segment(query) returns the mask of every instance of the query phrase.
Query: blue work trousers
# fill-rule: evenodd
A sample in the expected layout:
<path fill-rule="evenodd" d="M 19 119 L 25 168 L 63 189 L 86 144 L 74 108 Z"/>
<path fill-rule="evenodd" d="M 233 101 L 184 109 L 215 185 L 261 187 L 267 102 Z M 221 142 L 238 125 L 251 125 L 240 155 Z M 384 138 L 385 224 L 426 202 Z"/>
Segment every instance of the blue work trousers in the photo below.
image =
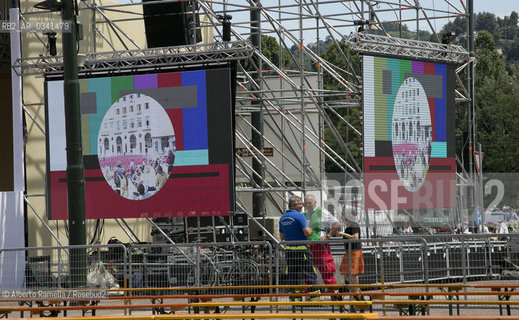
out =
<path fill-rule="evenodd" d="M 287 264 L 287 270 L 286 268 L 288 285 L 295 285 L 304 284 L 313 285 L 317 283 L 317 274 L 313 263 L 311 251 L 308 248 L 304 249 L 291 249 L 291 247 L 287 246 L 285 253 L 286 260 Z"/>

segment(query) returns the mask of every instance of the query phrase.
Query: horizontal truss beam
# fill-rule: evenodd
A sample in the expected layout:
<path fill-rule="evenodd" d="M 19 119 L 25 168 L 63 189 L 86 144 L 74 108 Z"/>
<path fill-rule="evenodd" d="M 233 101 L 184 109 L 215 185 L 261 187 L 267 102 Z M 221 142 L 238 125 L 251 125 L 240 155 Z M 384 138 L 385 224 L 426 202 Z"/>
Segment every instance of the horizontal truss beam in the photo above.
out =
<path fill-rule="evenodd" d="M 462 47 L 457 45 L 436 43 L 432 42 L 389 37 L 359 32 L 353 33 L 346 39 L 346 42 L 352 49 L 365 54 L 383 55 L 398 56 L 406 58 L 423 59 L 437 61 L 447 63 L 455 63 L 459 64 L 467 62 L 469 58 L 469 52 Z"/>
<path fill-rule="evenodd" d="M 254 52 L 254 48 L 246 41 L 238 41 L 234 42 L 221 42 L 183 46 L 131 50 L 95 53 L 89 53 L 85 55 L 78 55 L 79 59 L 83 60 L 79 68 L 79 74 L 90 74 L 110 72 L 120 72 L 137 71 L 143 69 L 165 69 L 173 67 L 200 65 L 206 66 L 240 60 L 249 59 Z M 49 75 L 63 75 L 63 56 L 47 56 L 21 59 L 17 59 L 12 67 L 14 71 L 23 76 L 44 74 Z"/>

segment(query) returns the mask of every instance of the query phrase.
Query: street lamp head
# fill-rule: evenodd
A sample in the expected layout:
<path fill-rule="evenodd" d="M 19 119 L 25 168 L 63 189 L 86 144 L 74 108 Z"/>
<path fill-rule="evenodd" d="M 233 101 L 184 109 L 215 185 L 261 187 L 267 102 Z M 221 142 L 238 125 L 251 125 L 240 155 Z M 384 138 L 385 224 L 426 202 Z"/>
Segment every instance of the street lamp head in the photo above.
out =
<path fill-rule="evenodd" d="M 355 26 L 359 26 L 357 32 L 364 32 L 365 30 L 364 26 L 367 25 L 369 26 L 370 25 L 370 21 L 368 20 L 354 20 L 353 23 Z"/>
<path fill-rule="evenodd" d="M 42 33 L 48 37 L 48 47 L 49 53 L 51 56 L 55 56 L 57 55 L 56 38 L 57 33 L 53 31 L 47 31 L 47 32 Z"/>
<path fill-rule="evenodd" d="M 232 16 L 230 15 L 224 14 L 226 15 L 217 15 L 217 19 L 221 21 L 222 21 L 223 30 L 222 31 L 222 40 L 226 42 L 230 41 L 231 39 L 231 22 Z"/>
<path fill-rule="evenodd" d="M 78 53 L 77 56 L 78 65 L 79 67 L 83 67 L 85 64 L 85 60 L 87 59 L 87 55 L 86 54 L 82 54 Z"/>
<path fill-rule="evenodd" d="M 353 23 L 354 25 L 358 25 L 360 26 L 365 25 L 369 25 L 370 23 L 370 21 L 368 20 L 354 20 Z"/>

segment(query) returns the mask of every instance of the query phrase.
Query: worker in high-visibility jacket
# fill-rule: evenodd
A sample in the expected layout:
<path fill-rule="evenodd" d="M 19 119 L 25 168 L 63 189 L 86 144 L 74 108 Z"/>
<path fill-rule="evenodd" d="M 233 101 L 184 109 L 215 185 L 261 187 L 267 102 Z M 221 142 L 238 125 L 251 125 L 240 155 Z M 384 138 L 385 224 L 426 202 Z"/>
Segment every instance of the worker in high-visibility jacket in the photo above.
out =
<path fill-rule="evenodd" d="M 329 239 L 334 236 L 341 226 L 340 222 L 329 212 L 325 209 L 317 206 L 315 196 L 311 194 L 305 195 L 304 202 L 305 212 L 303 212 L 308 222 L 309 226 L 312 230 L 312 235 L 308 237 L 308 240 L 320 241 Z M 334 260 L 331 251 L 329 243 L 314 243 L 309 246 L 313 256 L 314 266 L 316 266 L 321 274 L 324 284 L 336 284 L 335 273 L 336 269 Z"/>

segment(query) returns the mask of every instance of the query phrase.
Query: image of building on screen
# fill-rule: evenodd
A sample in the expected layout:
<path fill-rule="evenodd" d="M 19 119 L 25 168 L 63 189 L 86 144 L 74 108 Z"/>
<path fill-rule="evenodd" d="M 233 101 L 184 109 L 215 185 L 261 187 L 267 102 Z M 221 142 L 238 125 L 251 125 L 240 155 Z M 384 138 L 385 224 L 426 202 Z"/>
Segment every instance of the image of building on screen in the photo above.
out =
<path fill-rule="evenodd" d="M 425 91 L 419 81 L 415 77 L 410 77 L 405 79 L 398 91 L 393 110 L 392 125 L 392 147 L 396 170 L 403 185 L 407 190 L 413 192 L 419 189 L 425 180 L 429 167 L 429 163 L 432 135 L 432 129 L 429 105 L 426 96 Z"/>
<path fill-rule="evenodd" d="M 136 93 L 123 96 L 112 105 L 106 113 L 100 127 L 97 142 L 99 165 L 107 182 L 117 194 L 125 198 L 135 200 L 142 200 L 154 195 L 165 185 L 174 163 L 175 155 L 175 136 L 172 124 L 165 110 L 155 99 L 143 94 Z"/>

